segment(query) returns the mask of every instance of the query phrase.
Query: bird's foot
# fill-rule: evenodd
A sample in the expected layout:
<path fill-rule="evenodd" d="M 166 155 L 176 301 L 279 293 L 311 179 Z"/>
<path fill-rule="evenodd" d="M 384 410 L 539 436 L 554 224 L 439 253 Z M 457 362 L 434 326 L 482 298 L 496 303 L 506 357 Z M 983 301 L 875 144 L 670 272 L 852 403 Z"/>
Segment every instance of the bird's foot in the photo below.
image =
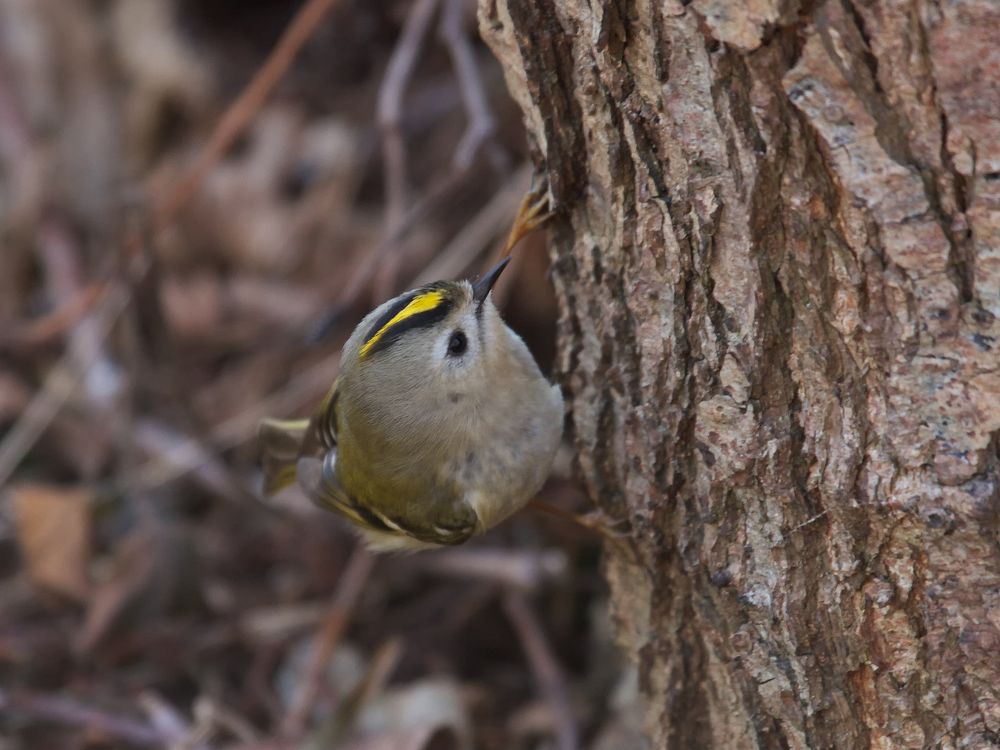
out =
<path fill-rule="evenodd" d="M 621 541 L 628 537 L 629 522 L 625 519 L 613 519 L 600 509 L 583 514 L 579 514 L 568 511 L 536 498 L 531 503 L 531 507 L 545 514 L 563 519 L 592 532 L 598 534 L 611 541 Z"/>
<path fill-rule="evenodd" d="M 537 178 L 522 199 L 514 222 L 505 244 L 503 254 L 507 256 L 522 238 L 539 227 L 552 217 L 553 213 L 550 209 L 548 180 L 544 178 Z"/>
<path fill-rule="evenodd" d="M 610 540 L 621 540 L 627 538 L 631 523 L 626 519 L 614 519 L 602 510 L 598 509 L 584 514 L 574 514 L 574 519 L 576 523 L 601 535 Z"/>

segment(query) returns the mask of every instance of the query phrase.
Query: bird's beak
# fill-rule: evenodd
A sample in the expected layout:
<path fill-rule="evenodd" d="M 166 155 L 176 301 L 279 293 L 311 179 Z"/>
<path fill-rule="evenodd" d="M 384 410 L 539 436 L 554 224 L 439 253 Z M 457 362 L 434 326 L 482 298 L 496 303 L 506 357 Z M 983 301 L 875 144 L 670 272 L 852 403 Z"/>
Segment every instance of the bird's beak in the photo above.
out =
<path fill-rule="evenodd" d="M 494 285 L 505 268 L 511 260 L 509 255 L 498 263 L 478 280 L 472 284 L 473 294 L 474 301 L 481 307 L 485 301 Z"/>

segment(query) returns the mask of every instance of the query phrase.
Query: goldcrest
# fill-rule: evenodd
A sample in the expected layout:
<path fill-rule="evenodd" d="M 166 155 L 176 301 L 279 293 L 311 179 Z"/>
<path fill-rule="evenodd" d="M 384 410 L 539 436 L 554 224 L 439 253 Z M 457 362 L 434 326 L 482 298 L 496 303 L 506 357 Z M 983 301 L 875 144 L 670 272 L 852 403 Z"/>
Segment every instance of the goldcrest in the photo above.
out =
<path fill-rule="evenodd" d="M 491 528 L 525 505 L 545 482 L 563 432 L 563 401 L 559 388 L 547 381 L 522 339 L 504 323 L 489 293 L 509 261 L 509 255 L 476 283 L 441 281 L 407 292 L 379 306 L 362 320 L 343 347 L 340 375 L 312 419 L 299 421 L 266 420 L 261 424 L 266 492 L 275 492 L 297 480 L 311 500 L 343 516 L 360 530 L 370 547 L 379 550 L 405 550 L 461 543 Z"/>

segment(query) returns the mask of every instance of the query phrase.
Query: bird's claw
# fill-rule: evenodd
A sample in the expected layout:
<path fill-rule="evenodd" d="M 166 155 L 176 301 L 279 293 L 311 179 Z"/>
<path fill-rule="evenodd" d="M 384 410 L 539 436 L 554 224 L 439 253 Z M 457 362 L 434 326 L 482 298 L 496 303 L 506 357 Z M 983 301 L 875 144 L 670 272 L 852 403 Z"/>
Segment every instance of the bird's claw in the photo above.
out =
<path fill-rule="evenodd" d="M 552 217 L 553 213 L 550 208 L 548 179 L 542 178 L 534 182 L 522 199 L 514 222 L 505 244 L 503 254 L 508 255 L 521 238 L 539 227 Z"/>
<path fill-rule="evenodd" d="M 596 510 L 585 514 L 576 514 L 576 520 L 580 525 L 592 530 L 611 540 L 619 540 L 627 538 L 631 523 L 626 519 L 616 519 L 612 518 L 602 510 Z"/>

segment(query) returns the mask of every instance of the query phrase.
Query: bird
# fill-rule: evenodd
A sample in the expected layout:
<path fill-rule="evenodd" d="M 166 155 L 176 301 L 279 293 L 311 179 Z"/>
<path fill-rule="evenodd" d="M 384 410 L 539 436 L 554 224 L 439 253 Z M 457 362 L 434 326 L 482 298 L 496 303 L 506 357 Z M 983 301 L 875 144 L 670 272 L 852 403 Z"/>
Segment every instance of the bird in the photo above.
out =
<path fill-rule="evenodd" d="M 264 419 L 260 424 L 265 494 L 271 495 L 296 482 L 313 502 L 342 516 L 358 531 L 371 550 L 406 551 L 460 544 L 494 527 L 532 499 L 546 479 L 563 434 L 564 408 L 560 387 L 548 381 L 522 339 L 503 320 L 490 292 L 511 260 L 510 251 L 520 238 L 549 219 L 547 185 L 543 184 L 525 194 L 504 248 L 504 257 L 478 280 L 438 281 L 408 291 L 379 305 L 361 320 L 343 347 L 338 377 L 309 420 Z"/>

